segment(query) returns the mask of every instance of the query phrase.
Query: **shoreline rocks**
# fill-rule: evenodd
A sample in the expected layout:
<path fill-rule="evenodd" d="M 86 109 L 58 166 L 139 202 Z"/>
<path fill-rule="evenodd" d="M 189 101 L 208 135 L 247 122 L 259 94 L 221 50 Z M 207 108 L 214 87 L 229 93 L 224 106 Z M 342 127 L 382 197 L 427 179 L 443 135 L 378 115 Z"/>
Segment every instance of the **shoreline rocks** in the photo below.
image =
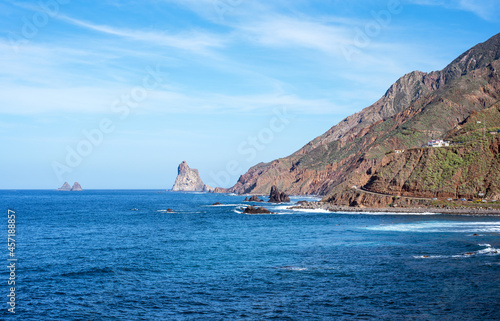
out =
<path fill-rule="evenodd" d="M 500 216 L 500 209 L 469 208 L 435 207 L 429 207 L 425 206 L 419 207 L 383 207 L 379 208 L 344 206 L 339 206 L 326 202 L 306 202 L 299 205 L 289 207 L 293 209 L 321 209 L 333 212 L 349 212 L 374 213 L 378 212 L 389 213 L 434 213 L 438 214 L 461 215 L 494 216 Z"/>

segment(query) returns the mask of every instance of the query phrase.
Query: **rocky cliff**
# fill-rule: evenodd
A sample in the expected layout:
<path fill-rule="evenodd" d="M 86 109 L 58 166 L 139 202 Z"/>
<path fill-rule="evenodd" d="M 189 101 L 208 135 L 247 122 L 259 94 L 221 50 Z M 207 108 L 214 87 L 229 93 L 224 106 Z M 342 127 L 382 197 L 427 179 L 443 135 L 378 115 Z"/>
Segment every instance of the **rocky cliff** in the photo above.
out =
<path fill-rule="evenodd" d="M 183 191 L 196 192 L 194 191 L 201 192 L 211 192 L 215 189 L 205 184 L 204 184 L 200 177 L 197 169 L 191 169 L 184 160 L 178 167 L 178 175 L 172 188 L 172 191 Z"/>
<path fill-rule="evenodd" d="M 494 106 L 500 97 L 500 34 L 465 52 L 442 70 L 429 73 L 414 71 L 397 80 L 376 103 L 347 118 L 291 155 L 268 163 L 261 163 L 249 169 L 228 192 L 241 193 L 267 193 L 273 184 L 288 194 L 313 194 L 326 195 L 325 200 L 334 200 L 352 185 L 363 186 L 382 192 L 434 195 L 440 194 L 438 188 L 422 190 L 428 173 L 417 169 L 438 160 L 437 150 L 416 150 L 397 155 L 389 155 L 395 149 L 409 149 L 421 147 L 429 140 L 445 138 L 458 128 L 472 115 Z M 397 172 L 396 168 L 403 166 L 407 159 L 396 162 L 397 157 L 421 159 L 428 158 L 429 162 L 418 165 L 408 179 L 403 178 L 391 185 L 385 179 L 381 180 L 381 173 Z M 484 177 L 479 179 L 484 183 L 480 187 L 466 188 L 462 194 L 457 187 L 452 195 L 470 195 L 488 185 L 492 194 L 498 192 L 496 185 L 490 185 Z M 498 154 L 493 154 L 481 160 L 482 166 L 490 168 L 491 162 Z M 453 153 L 475 153 L 464 146 Z M 486 169 L 475 173 L 482 175 L 498 175 Z M 464 179 L 453 181 L 459 185 L 472 176 L 462 175 Z M 495 150 L 495 143 L 491 142 L 487 148 Z M 398 191 L 394 191 L 395 186 L 402 186 Z M 423 153 L 421 158 L 417 154 Z"/>

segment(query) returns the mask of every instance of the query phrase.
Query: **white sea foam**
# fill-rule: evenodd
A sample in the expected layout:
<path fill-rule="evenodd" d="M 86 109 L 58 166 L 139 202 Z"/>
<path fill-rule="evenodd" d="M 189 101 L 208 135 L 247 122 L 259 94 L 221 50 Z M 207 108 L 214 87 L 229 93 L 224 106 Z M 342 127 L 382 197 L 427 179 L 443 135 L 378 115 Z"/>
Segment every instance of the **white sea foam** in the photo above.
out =
<path fill-rule="evenodd" d="M 288 210 L 290 209 L 290 205 L 276 205 L 278 206 L 273 206 L 273 209 L 278 210 Z"/>
<path fill-rule="evenodd" d="M 308 270 L 307 268 L 294 266 L 282 266 L 284 267 L 279 267 L 279 269 L 281 269 L 291 271 L 303 271 Z"/>
<path fill-rule="evenodd" d="M 421 255 L 417 256 L 413 256 L 414 258 L 419 259 L 425 259 L 423 258 L 429 259 L 444 258 L 447 256 L 437 255 Z"/>
<path fill-rule="evenodd" d="M 241 207 L 245 207 L 249 205 L 247 204 L 219 204 L 217 205 L 204 205 L 201 207 L 234 207 L 238 206 Z"/>
<path fill-rule="evenodd" d="M 383 231 L 408 232 L 423 232 L 427 233 L 432 232 L 447 232 L 470 233 L 496 233 L 500 232 L 500 222 L 461 222 L 439 221 L 434 221 L 432 222 L 425 222 L 401 224 L 382 225 L 378 226 L 366 227 L 370 230 Z"/>
<path fill-rule="evenodd" d="M 323 198 L 322 197 L 314 196 L 291 196 L 290 199 L 294 202 L 295 202 L 303 200 L 312 202 L 315 201 L 319 201 Z"/>
<path fill-rule="evenodd" d="M 423 255 L 413 256 L 414 258 L 419 259 L 427 259 L 448 258 L 467 258 L 476 256 L 481 255 L 487 255 L 489 256 L 500 255 L 500 249 L 493 248 L 490 244 L 480 244 L 478 245 L 485 248 L 477 251 L 469 252 L 462 253 L 453 255 Z"/>

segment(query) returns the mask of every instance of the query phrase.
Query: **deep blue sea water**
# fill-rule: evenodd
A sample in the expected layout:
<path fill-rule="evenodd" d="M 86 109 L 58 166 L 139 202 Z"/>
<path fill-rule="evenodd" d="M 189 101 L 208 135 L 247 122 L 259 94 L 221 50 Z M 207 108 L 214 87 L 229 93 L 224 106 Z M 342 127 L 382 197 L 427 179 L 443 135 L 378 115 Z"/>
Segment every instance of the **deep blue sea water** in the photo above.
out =
<path fill-rule="evenodd" d="M 5 320 L 390 320 L 500 320 L 500 237 L 500 218 L 439 215 L 389 215 L 292 211 L 284 205 L 264 205 L 281 215 L 244 215 L 237 209 L 244 205 L 243 196 L 162 192 L 150 190 L 97 190 L 78 192 L 37 191 L 0 191 L 0 198 L 4 213 L 0 226 L 1 243 L 0 296 L 3 300 L 0 319 Z M 7 214 L 8 207 L 16 211 L 16 319 L 7 310 L 8 281 Z M 209 206 L 216 201 L 227 204 L 223 206 Z M 173 208 L 176 213 L 165 213 L 166 208 Z"/>

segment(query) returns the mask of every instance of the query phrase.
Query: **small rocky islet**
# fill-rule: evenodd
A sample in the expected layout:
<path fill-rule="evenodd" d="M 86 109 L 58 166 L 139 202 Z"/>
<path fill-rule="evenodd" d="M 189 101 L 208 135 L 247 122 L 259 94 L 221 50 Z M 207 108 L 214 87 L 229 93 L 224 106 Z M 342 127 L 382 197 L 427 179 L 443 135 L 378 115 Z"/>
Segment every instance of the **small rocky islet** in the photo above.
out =
<path fill-rule="evenodd" d="M 75 182 L 72 187 L 67 183 L 69 182 L 64 182 L 64 183 L 61 187 L 56 190 L 59 191 L 83 191 L 82 187 L 81 186 L 78 182 Z"/>

